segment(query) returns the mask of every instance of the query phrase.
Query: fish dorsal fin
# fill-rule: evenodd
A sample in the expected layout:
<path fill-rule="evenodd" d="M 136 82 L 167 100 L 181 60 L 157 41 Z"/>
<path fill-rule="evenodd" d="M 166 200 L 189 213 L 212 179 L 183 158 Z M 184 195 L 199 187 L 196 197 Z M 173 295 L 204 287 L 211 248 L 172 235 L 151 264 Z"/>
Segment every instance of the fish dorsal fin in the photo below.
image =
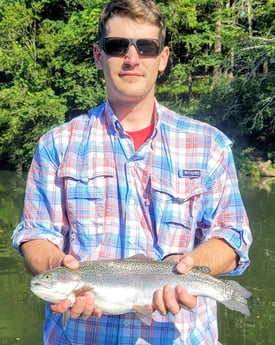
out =
<path fill-rule="evenodd" d="M 140 260 L 149 261 L 153 261 L 155 260 L 151 258 L 144 255 L 145 254 L 140 253 L 138 254 L 136 254 L 130 257 L 123 259 L 126 260 Z"/>
<path fill-rule="evenodd" d="M 203 273 L 208 274 L 210 273 L 210 269 L 206 266 L 194 266 L 192 269 L 193 272 Z"/>
<path fill-rule="evenodd" d="M 151 305 L 134 305 L 134 309 L 137 316 L 143 323 L 149 326 L 151 326 L 152 320 L 152 315 L 153 309 Z"/>

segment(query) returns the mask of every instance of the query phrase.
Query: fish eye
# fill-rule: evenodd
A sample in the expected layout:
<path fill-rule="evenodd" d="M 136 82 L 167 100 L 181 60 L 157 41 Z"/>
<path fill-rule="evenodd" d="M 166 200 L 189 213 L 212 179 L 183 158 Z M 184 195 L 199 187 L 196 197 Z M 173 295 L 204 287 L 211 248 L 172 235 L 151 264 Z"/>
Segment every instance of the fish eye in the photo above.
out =
<path fill-rule="evenodd" d="M 47 280 L 50 280 L 51 278 L 51 274 L 50 273 L 46 273 L 43 278 Z"/>

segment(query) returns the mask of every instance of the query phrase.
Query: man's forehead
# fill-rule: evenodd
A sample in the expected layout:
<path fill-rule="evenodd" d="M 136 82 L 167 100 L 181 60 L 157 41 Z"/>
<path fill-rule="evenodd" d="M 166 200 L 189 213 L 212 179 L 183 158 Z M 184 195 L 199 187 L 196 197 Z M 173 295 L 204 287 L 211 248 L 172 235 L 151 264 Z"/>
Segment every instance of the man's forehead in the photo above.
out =
<path fill-rule="evenodd" d="M 160 33 L 160 28 L 153 24 L 141 19 L 133 19 L 127 16 L 115 16 L 108 19 L 105 25 L 105 30 L 106 36 L 110 35 L 115 36 L 136 37 L 136 34 L 140 34 L 140 37 L 145 37 L 158 38 Z"/>

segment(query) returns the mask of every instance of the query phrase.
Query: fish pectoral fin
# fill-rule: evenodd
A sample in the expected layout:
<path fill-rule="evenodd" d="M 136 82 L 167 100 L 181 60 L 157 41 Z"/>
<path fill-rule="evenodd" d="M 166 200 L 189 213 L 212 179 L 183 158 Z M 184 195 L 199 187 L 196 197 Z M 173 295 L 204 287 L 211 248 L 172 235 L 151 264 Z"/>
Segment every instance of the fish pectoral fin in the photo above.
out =
<path fill-rule="evenodd" d="M 75 291 L 74 289 L 74 294 L 76 295 L 80 293 L 92 291 L 93 289 L 94 288 L 90 285 L 88 284 L 84 284 L 86 285 L 83 285 L 77 289 Z"/>
<path fill-rule="evenodd" d="M 151 326 L 152 319 L 153 307 L 150 305 L 135 305 L 134 308 L 136 314 L 139 319 L 145 324 Z"/>

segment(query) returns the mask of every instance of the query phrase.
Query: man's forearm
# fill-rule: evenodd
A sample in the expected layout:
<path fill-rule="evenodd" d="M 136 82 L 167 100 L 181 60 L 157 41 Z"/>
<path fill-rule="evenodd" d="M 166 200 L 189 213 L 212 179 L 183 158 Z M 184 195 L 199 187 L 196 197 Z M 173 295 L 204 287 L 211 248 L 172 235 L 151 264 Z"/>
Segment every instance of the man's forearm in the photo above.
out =
<path fill-rule="evenodd" d="M 26 242 L 22 244 L 22 251 L 27 269 L 29 270 L 29 272 L 35 275 L 51 268 L 57 267 L 61 264 L 65 254 L 58 248 L 52 243 L 46 240 L 31 240 L 33 241 Z"/>
<path fill-rule="evenodd" d="M 197 247 L 187 255 L 190 256 L 194 259 L 195 266 L 206 266 L 210 269 L 210 273 L 213 275 L 225 274 L 233 270 L 237 266 L 239 258 L 237 254 L 233 248 L 223 239 L 213 238 Z"/>

